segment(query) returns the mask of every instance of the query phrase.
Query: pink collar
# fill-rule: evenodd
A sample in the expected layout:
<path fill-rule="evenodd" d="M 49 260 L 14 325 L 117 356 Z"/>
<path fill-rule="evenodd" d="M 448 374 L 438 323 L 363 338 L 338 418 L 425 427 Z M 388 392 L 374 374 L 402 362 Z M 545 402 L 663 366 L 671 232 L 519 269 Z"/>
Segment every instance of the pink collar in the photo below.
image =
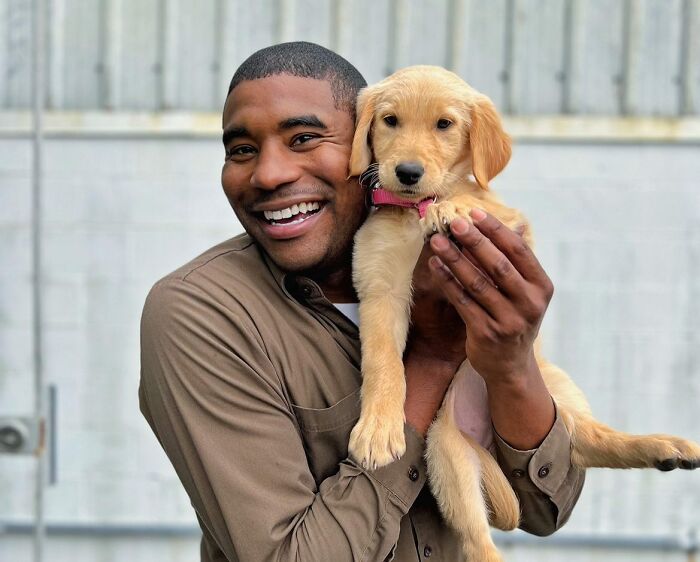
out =
<path fill-rule="evenodd" d="M 386 205 L 403 207 L 408 208 L 415 208 L 418 210 L 420 218 L 425 217 L 427 207 L 436 202 L 436 196 L 429 197 L 417 202 L 408 199 L 404 199 L 398 196 L 394 193 L 380 187 L 371 190 L 371 204 L 374 206 L 382 206 Z"/>

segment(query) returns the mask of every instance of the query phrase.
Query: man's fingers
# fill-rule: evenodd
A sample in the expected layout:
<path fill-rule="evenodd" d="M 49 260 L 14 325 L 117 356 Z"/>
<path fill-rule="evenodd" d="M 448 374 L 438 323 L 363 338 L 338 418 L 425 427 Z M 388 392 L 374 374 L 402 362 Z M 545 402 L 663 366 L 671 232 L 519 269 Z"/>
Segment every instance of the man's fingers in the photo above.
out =
<path fill-rule="evenodd" d="M 472 299 L 482 306 L 491 317 L 498 318 L 510 309 L 510 304 L 505 297 L 496 287 L 487 275 L 482 274 L 479 270 L 452 242 L 442 235 L 434 235 L 431 239 L 430 244 L 432 249 L 450 271 L 454 278 Z"/>
<path fill-rule="evenodd" d="M 463 248 L 464 255 L 480 269 L 484 271 L 497 287 L 506 294 L 510 296 L 517 296 L 523 292 L 523 278 L 515 266 L 505 254 L 487 237 L 477 228 L 470 226 L 465 219 L 457 219 L 451 223 L 451 231 L 457 241 Z M 516 234 L 512 233 L 516 238 L 521 239 Z"/>
<path fill-rule="evenodd" d="M 477 230 L 505 255 L 509 262 L 513 264 L 523 278 L 533 282 L 538 282 L 546 278 L 546 274 L 532 251 L 523 238 L 515 232 L 511 230 L 493 216 L 479 209 L 473 209 L 471 215 Z"/>
<path fill-rule="evenodd" d="M 460 282 L 456 280 L 454 276 L 437 255 L 430 257 L 429 264 L 430 269 L 447 298 L 458 313 L 467 326 L 472 323 L 482 323 L 488 321 L 489 317 L 487 313 L 478 303 L 474 301 L 466 291 Z"/>

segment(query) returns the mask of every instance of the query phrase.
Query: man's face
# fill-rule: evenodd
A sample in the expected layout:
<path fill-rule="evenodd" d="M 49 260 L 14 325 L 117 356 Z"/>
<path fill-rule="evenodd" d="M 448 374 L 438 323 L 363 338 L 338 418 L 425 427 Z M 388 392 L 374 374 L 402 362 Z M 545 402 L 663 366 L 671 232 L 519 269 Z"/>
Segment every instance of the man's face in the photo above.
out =
<path fill-rule="evenodd" d="M 347 180 L 348 167 L 354 124 L 349 113 L 335 107 L 330 82 L 282 74 L 265 78 L 241 82 L 227 98 L 223 116 L 224 141 L 226 157 L 222 172 L 222 186 L 240 223 L 282 269 L 289 271 L 322 270 L 337 268 L 348 255 L 354 234 L 364 218 L 364 196 L 356 178 Z"/>

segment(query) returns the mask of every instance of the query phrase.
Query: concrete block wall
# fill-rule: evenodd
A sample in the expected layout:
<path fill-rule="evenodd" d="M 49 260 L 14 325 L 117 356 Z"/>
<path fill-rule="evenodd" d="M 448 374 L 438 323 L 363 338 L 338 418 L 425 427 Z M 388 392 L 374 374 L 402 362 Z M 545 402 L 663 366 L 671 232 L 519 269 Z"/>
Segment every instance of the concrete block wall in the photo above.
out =
<path fill-rule="evenodd" d="M 58 387 L 58 483 L 46 491 L 48 522 L 73 523 L 194 524 L 193 512 L 171 468 L 138 411 L 138 323 L 144 297 L 155 280 L 208 247 L 241 231 L 218 183 L 223 150 L 216 139 L 88 137 L 47 139 L 45 146 L 44 229 L 45 362 L 47 379 Z M 599 419 L 626 431 L 675 433 L 700 440 L 696 414 L 700 391 L 700 197 L 698 146 L 689 144 L 573 144 L 530 142 L 516 145 L 512 162 L 493 185 L 507 202 L 524 210 L 534 225 L 539 256 L 555 283 L 556 293 L 543 328 L 546 355 L 569 371 L 587 394 Z M 33 405 L 32 379 L 29 229 L 31 151 L 27 139 L 0 139 L 0 415 L 29 413 Z M 700 474 L 608 471 L 591 471 L 580 502 L 565 532 L 679 535 L 700 527 Z M 196 539 L 49 537 L 47 551 L 50 562 L 195 560 L 198 550 Z M 32 513 L 33 460 L 0 455 L 0 521 L 30 522 Z M 519 547 L 509 550 L 509 560 L 600 560 L 601 551 L 565 551 Z M 31 561 L 29 538 L 0 534 L 0 561 Z M 608 560 L 683 560 L 682 554 L 643 554 L 609 553 Z"/>

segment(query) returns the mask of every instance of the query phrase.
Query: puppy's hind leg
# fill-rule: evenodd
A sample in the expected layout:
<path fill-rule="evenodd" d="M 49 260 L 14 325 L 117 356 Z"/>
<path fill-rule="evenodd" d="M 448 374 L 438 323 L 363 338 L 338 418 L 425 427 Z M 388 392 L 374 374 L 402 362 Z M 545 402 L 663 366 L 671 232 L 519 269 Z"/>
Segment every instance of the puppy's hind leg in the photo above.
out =
<path fill-rule="evenodd" d="M 700 446 L 695 443 L 675 436 L 659 434 L 645 435 L 633 435 L 614 430 L 589 416 L 573 416 L 574 424 L 572 462 L 576 465 L 584 467 L 631 468 L 656 468 L 662 471 L 668 471 L 677 468 L 690 470 L 700 467 Z"/>
<path fill-rule="evenodd" d="M 555 401 L 559 412 L 572 438 L 572 463 L 578 467 L 631 468 L 656 468 L 663 471 L 672 470 L 676 468 L 689 469 L 700 468 L 700 446 L 694 442 L 674 436 L 661 434 L 647 435 L 634 435 L 618 431 L 594 419 L 584 395 L 563 370 L 538 356 L 538 363 L 547 387 Z"/>
<path fill-rule="evenodd" d="M 518 525 L 519 511 L 517 498 L 493 458 L 477 444 L 463 434 L 455 424 L 453 414 L 454 396 L 451 388 L 440 412 L 428 431 L 426 456 L 430 486 L 445 519 L 459 533 L 467 560 L 486 562 L 501 562 L 501 557 L 491 537 L 489 527 L 489 510 L 494 525 L 503 529 L 511 529 Z"/>

